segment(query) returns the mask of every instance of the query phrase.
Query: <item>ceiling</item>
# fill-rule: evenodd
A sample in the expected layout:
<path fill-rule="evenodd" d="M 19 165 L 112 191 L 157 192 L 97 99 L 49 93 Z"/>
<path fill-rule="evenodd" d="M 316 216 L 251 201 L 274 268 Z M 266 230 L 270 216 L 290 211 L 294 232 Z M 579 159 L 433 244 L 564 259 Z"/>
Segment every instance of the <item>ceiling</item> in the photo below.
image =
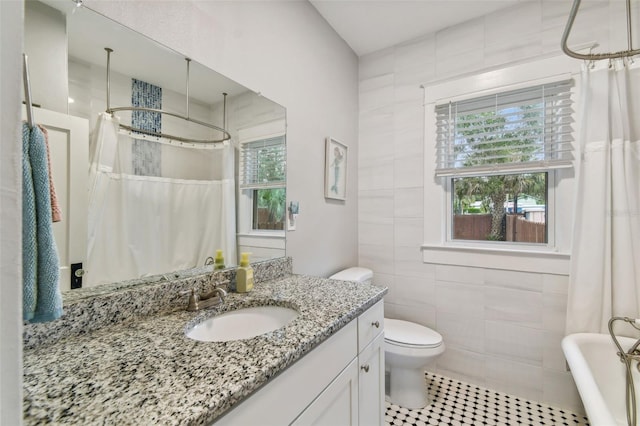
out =
<path fill-rule="evenodd" d="M 359 56 L 364 55 L 427 34 L 434 32 L 515 4 L 527 0 L 309 0 L 322 16 Z"/>

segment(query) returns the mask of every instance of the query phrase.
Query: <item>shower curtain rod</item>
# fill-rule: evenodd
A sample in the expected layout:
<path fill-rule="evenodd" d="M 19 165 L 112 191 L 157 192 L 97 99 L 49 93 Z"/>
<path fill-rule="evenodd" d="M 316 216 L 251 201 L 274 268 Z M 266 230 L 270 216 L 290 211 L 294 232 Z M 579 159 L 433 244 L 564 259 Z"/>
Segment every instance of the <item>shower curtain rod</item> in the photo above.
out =
<path fill-rule="evenodd" d="M 567 45 L 568 38 L 580 6 L 581 0 L 574 0 L 566 26 L 562 36 L 561 45 L 563 52 L 569 56 L 574 58 L 593 61 L 594 60 L 611 59 L 634 56 L 640 54 L 640 49 L 633 49 L 632 40 L 631 2 L 631 0 L 626 0 L 627 40 L 628 49 L 622 51 L 607 53 L 595 53 L 583 54 L 572 51 Z"/>
<path fill-rule="evenodd" d="M 27 122 L 30 128 L 34 128 L 33 107 L 32 102 L 30 81 L 29 74 L 28 63 L 28 59 L 27 55 L 23 52 L 23 81 L 25 96 L 25 101 L 27 118 Z"/>
<path fill-rule="evenodd" d="M 119 111 L 143 111 L 169 115 L 181 119 L 221 132 L 224 136 L 220 139 L 200 139 L 188 138 L 172 135 L 165 133 L 142 129 L 127 125 L 121 124 L 119 127 L 135 132 L 157 137 L 165 138 L 181 142 L 201 144 L 210 144 L 221 143 L 231 139 L 231 135 L 226 129 L 226 101 L 227 93 L 223 93 L 223 126 L 222 128 L 213 124 L 201 121 L 190 117 L 189 112 L 189 74 L 190 58 L 185 58 L 187 64 L 186 87 L 186 115 L 178 114 L 160 109 L 144 107 L 118 107 L 112 108 L 110 105 L 110 56 L 113 51 L 110 47 L 104 47 L 107 54 L 107 78 L 106 99 L 107 105 L 106 112 L 111 115 Z"/>

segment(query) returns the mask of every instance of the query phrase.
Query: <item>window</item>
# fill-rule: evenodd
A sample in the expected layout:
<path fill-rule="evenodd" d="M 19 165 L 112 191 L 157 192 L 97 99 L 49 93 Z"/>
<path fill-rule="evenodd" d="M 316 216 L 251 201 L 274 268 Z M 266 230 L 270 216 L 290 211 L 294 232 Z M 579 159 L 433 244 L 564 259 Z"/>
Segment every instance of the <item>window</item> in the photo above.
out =
<path fill-rule="evenodd" d="M 286 195 L 285 188 L 273 188 L 271 189 L 257 189 L 253 190 L 253 202 L 252 229 L 257 230 L 284 230 Z"/>
<path fill-rule="evenodd" d="M 448 240 L 505 241 L 516 243 L 549 244 L 549 221 L 550 190 L 555 169 L 572 167 L 572 102 L 571 95 L 572 79 L 458 101 L 435 105 L 436 123 L 437 157 L 436 176 L 446 178 L 450 197 L 450 216 L 448 220 Z"/>
<path fill-rule="evenodd" d="M 456 240 L 504 241 L 530 243 L 548 243 L 547 222 L 548 173 L 526 173 L 452 178 L 452 216 L 451 239 Z"/>
<path fill-rule="evenodd" d="M 286 160 L 285 139 L 284 135 L 242 143 L 240 159 L 240 189 L 249 193 L 252 200 L 252 230 L 284 230 L 286 198 L 285 182 L 286 176 Z"/>

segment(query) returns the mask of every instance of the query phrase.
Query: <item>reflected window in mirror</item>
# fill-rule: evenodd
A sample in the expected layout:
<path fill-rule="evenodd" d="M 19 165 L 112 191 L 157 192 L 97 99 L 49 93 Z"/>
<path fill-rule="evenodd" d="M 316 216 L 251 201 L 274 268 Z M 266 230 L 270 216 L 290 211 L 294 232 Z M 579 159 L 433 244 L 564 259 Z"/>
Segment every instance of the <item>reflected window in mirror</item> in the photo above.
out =
<path fill-rule="evenodd" d="M 286 195 L 285 183 L 286 175 L 286 158 L 285 139 L 283 135 L 241 142 L 241 164 L 240 168 L 241 178 L 241 189 L 250 200 L 252 205 L 250 222 L 252 231 L 284 230 Z"/>
<path fill-rule="evenodd" d="M 285 188 L 270 188 L 268 189 L 259 189 L 253 190 L 252 199 L 253 197 L 253 205 L 252 230 L 284 230 L 285 215 L 286 195 Z"/>

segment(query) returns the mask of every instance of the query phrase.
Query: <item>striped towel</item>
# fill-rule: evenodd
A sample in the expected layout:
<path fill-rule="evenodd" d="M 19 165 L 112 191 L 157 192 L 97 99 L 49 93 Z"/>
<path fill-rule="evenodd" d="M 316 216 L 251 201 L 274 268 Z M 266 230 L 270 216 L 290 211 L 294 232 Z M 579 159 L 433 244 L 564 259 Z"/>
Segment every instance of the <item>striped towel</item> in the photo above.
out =
<path fill-rule="evenodd" d="M 59 261 L 53 233 L 47 152 L 44 133 L 37 127 L 31 128 L 24 122 L 23 127 L 23 221 L 22 225 L 23 245 L 23 319 L 33 322 L 43 322 L 55 320 L 62 315 L 62 300 L 59 284 Z"/>

